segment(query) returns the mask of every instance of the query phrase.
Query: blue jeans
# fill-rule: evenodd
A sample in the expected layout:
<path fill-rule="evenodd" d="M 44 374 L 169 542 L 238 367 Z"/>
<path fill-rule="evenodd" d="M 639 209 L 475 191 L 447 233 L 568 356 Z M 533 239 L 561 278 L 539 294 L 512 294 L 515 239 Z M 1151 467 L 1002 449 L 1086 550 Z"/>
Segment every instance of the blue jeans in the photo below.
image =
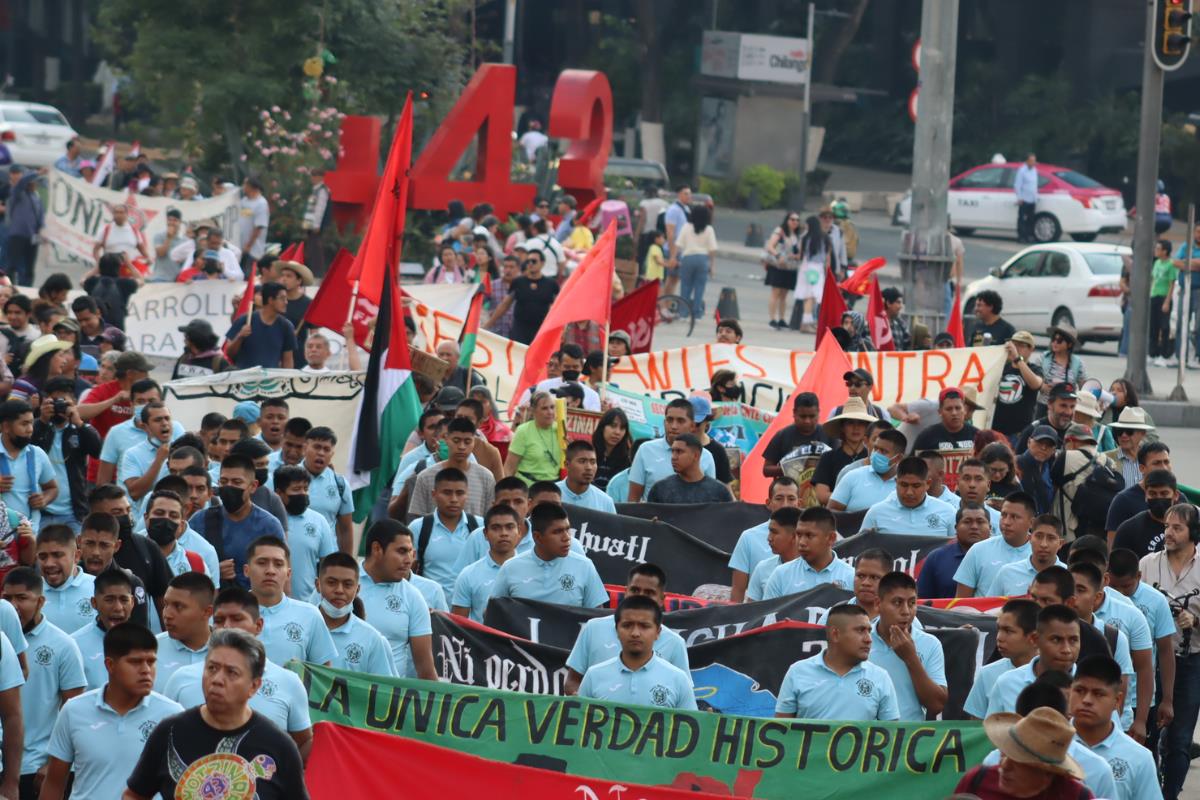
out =
<path fill-rule="evenodd" d="M 1162 757 L 1163 793 L 1165 800 L 1176 800 L 1182 788 L 1190 766 L 1190 749 L 1200 707 L 1200 653 L 1176 658 L 1176 671 L 1174 693 L 1174 721 L 1161 733 L 1160 746 Z"/>
<path fill-rule="evenodd" d="M 1123 357 L 1128 356 L 1128 349 L 1130 332 L 1131 304 L 1127 304 L 1123 312 L 1123 325 L 1118 350 L 1118 354 Z"/>
<path fill-rule="evenodd" d="M 1189 313 L 1185 315 L 1182 328 L 1177 331 L 1175 352 L 1177 357 L 1181 357 L 1182 349 L 1182 344 L 1186 335 L 1190 332 L 1192 333 L 1192 343 L 1189 349 L 1189 359 L 1200 357 L 1200 327 L 1196 324 L 1200 317 L 1200 284 L 1193 287 Z M 1178 312 L 1173 306 L 1172 313 L 1177 320 Z"/>
<path fill-rule="evenodd" d="M 680 261 L 680 295 L 691 304 L 693 315 L 698 318 L 704 315 L 704 294 L 708 278 L 709 258 L 707 254 L 685 255 Z"/>

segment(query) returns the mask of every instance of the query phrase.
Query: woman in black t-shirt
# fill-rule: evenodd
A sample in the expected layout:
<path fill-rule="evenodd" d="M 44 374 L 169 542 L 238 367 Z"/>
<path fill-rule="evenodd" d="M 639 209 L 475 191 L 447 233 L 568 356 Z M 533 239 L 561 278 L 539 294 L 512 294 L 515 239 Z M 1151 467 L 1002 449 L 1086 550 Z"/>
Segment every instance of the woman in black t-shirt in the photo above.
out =
<path fill-rule="evenodd" d="M 597 470 L 593 483 L 598 489 L 605 490 L 612 476 L 631 465 L 633 448 L 628 419 L 623 410 L 614 408 L 605 412 L 598 423 L 592 437 L 597 459 Z"/>

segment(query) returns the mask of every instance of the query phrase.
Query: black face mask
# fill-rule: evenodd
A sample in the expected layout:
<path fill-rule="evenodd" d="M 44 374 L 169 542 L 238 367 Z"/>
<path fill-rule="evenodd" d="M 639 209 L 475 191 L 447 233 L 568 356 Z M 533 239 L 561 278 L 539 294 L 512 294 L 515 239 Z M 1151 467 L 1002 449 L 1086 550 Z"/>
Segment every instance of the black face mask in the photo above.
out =
<path fill-rule="evenodd" d="M 561 374 L 562 379 L 567 382 L 573 382 L 578 381 L 581 373 L 577 370 L 563 370 Z"/>
<path fill-rule="evenodd" d="M 124 538 L 130 536 L 133 532 L 133 525 L 129 515 L 122 515 L 116 517 L 119 527 L 119 535 Z"/>
<path fill-rule="evenodd" d="M 269 473 L 268 469 L 255 469 L 255 478 L 260 486 L 265 486 L 269 478 Z"/>
<path fill-rule="evenodd" d="M 242 509 L 246 502 L 244 489 L 237 487 L 225 486 L 219 488 L 217 493 L 221 504 L 227 512 L 236 513 Z"/>
<path fill-rule="evenodd" d="M 161 547 L 163 547 L 175 541 L 176 534 L 178 527 L 176 523 L 170 519 L 158 517 L 150 519 L 147 525 L 147 533 L 148 537 Z"/>
<path fill-rule="evenodd" d="M 309 505 L 309 497 L 306 495 L 289 495 L 285 504 L 285 509 L 289 515 L 297 517 L 303 514 Z"/>
<path fill-rule="evenodd" d="M 1174 505 L 1175 501 L 1169 498 L 1153 498 L 1147 500 L 1148 509 L 1152 517 L 1159 520 L 1163 520 L 1168 510 Z"/>
<path fill-rule="evenodd" d="M 14 447 L 19 450 L 23 449 L 29 445 L 31 441 L 31 437 L 23 436 L 14 436 L 9 437 Z"/>

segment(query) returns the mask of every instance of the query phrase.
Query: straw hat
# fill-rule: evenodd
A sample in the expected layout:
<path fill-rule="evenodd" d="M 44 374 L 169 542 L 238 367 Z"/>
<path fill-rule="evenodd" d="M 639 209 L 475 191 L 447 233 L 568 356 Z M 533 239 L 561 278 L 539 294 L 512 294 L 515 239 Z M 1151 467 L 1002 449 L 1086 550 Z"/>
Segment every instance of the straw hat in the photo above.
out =
<path fill-rule="evenodd" d="M 71 342 L 60 339 L 53 334 L 47 334 L 40 337 L 33 342 L 23 364 L 22 371 L 27 372 L 37 360 L 49 352 L 65 350 L 74 347 Z"/>
<path fill-rule="evenodd" d="M 850 396 L 843 405 L 839 414 L 831 418 L 822 425 L 828 437 L 833 438 L 842 438 L 841 429 L 843 420 L 859 421 L 869 424 L 875 422 L 877 418 L 869 414 L 864 401 L 856 396 Z"/>
<path fill-rule="evenodd" d="M 1102 415 L 1097 398 L 1089 392 L 1084 391 L 1078 393 L 1075 414 L 1083 414 L 1096 420 L 1100 419 Z"/>
<path fill-rule="evenodd" d="M 1122 411 L 1118 419 L 1109 425 L 1110 428 L 1116 428 L 1132 430 L 1142 430 L 1146 431 L 1153 430 L 1155 426 L 1148 423 L 1146 413 L 1142 408 L 1138 407 L 1127 406 Z"/>
<path fill-rule="evenodd" d="M 304 264 L 294 261 L 276 261 L 273 267 L 277 270 L 289 270 L 296 274 L 304 287 L 312 286 L 314 282 L 314 277 L 312 271 Z"/>
<path fill-rule="evenodd" d="M 1063 715 L 1049 707 L 1039 707 L 1023 718 L 1019 714 L 1005 712 L 994 714 L 986 718 L 983 724 L 986 735 L 1003 755 L 1017 762 L 1030 765 L 1047 772 L 1083 780 L 1084 772 L 1077 762 L 1068 755 L 1068 748 L 1074 737 L 1075 730 Z"/>

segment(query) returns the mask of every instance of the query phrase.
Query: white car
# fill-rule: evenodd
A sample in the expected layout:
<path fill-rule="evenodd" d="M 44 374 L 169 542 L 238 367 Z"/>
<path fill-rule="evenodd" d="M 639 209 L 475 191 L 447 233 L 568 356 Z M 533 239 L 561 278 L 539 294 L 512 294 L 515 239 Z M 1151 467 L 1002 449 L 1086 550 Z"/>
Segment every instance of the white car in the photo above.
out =
<path fill-rule="evenodd" d="M 1077 241 L 1092 242 L 1098 234 L 1122 232 L 1128 223 L 1123 198 L 1118 191 L 1106 187 L 1088 176 L 1067 168 L 1038 163 L 1038 196 L 1033 223 L 1034 238 L 1039 242 L 1057 242 L 1065 232 Z M 1020 162 L 980 164 L 950 180 L 948 195 L 948 211 L 952 226 L 959 235 L 972 235 L 978 228 L 1016 233 L 1018 207 L 1013 185 Z M 911 217 L 911 191 L 897 205 L 893 215 L 893 224 L 908 225 Z"/>
<path fill-rule="evenodd" d="M 1058 323 L 1065 322 L 1075 327 L 1081 340 L 1119 340 L 1123 325 L 1119 281 L 1123 266 L 1132 255 L 1130 247 L 1108 244 L 1058 243 L 1032 246 L 1020 251 L 986 277 L 969 283 L 963 291 L 964 327 L 968 327 L 967 318 L 974 315 L 975 298 L 984 290 L 996 290 L 1003 302 L 1001 316 L 1017 328 L 1039 333 Z"/>
<path fill-rule="evenodd" d="M 61 112 L 49 105 L 12 101 L 0 101 L 0 142 L 9 150 L 13 163 L 33 167 L 49 167 L 66 152 L 66 143 L 78 135 Z"/>

